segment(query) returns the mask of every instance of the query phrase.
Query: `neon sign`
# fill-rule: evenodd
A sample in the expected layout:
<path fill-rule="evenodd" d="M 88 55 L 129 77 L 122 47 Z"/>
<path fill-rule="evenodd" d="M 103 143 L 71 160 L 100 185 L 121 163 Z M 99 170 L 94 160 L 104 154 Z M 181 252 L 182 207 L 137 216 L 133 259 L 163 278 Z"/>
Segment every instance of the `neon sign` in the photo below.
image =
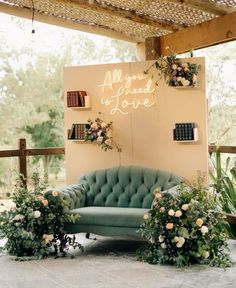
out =
<path fill-rule="evenodd" d="M 154 80 L 144 74 L 124 74 L 121 69 L 114 69 L 113 71 L 109 70 L 106 73 L 103 83 L 97 86 L 101 88 L 102 91 L 101 102 L 103 105 L 111 107 L 110 114 L 114 115 L 115 113 L 119 112 L 124 115 L 128 114 L 131 109 L 137 109 L 141 106 L 148 108 L 152 106 L 156 103 L 156 99 L 154 95 L 155 87 Z"/>

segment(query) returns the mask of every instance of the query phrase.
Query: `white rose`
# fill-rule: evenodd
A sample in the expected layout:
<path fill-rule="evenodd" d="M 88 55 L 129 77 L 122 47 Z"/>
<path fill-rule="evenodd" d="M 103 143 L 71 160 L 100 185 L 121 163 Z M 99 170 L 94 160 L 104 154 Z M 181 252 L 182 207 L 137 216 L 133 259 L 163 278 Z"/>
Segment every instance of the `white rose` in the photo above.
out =
<path fill-rule="evenodd" d="M 174 225 L 173 223 L 167 223 L 166 225 L 166 229 L 169 230 L 173 229 Z"/>
<path fill-rule="evenodd" d="M 185 72 L 189 71 L 189 68 L 185 67 L 184 70 Z"/>
<path fill-rule="evenodd" d="M 190 82 L 191 81 L 184 79 L 186 80 L 182 81 L 183 86 L 189 86 Z"/>
<path fill-rule="evenodd" d="M 189 67 L 188 66 L 188 63 L 184 63 L 186 62 L 182 63 L 182 67 L 185 68 Z"/>
<path fill-rule="evenodd" d="M 165 243 L 161 243 L 161 246 L 164 250 L 166 248 L 166 244 Z"/>
<path fill-rule="evenodd" d="M 183 78 L 181 77 L 177 77 L 177 81 L 181 82 Z"/>
<path fill-rule="evenodd" d="M 165 212 L 166 208 L 165 210 L 165 207 L 160 207 L 159 211 L 162 213 Z"/>
<path fill-rule="evenodd" d="M 91 124 L 91 128 L 93 129 L 97 129 L 98 127 L 96 122 L 95 122 Z"/>
<path fill-rule="evenodd" d="M 35 210 L 37 211 L 34 211 L 34 218 L 39 218 L 41 216 L 41 212 L 39 210 Z"/>
<path fill-rule="evenodd" d="M 177 241 L 183 245 L 185 242 L 185 238 L 183 237 L 179 237 L 179 241 Z"/>
<path fill-rule="evenodd" d="M 106 145 L 111 146 L 112 142 L 111 139 L 107 139 L 105 142 Z"/>
<path fill-rule="evenodd" d="M 183 204 L 181 208 L 183 211 L 187 211 L 189 207 L 189 205 L 187 204 Z"/>
<path fill-rule="evenodd" d="M 155 198 L 160 199 L 162 198 L 162 194 L 159 192 L 158 191 L 155 195 Z"/>
<path fill-rule="evenodd" d="M 172 67 L 173 70 L 176 70 L 177 69 L 177 65 L 175 64 L 173 64 Z"/>
<path fill-rule="evenodd" d="M 24 219 L 24 216 L 20 214 L 18 214 L 14 216 L 16 217 L 12 218 L 14 219 L 12 220 L 19 221 Z"/>
<path fill-rule="evenodd" d="M 177 241 L 176 246 L 178 248 L 180 248 L 184 245 L 182 243 L 178 242 Z"/>
<path fill-rule="evenodd" d="M 177 210 L 175 213 L 175 217 L 181 217 L 182 215 L 182 211 L 181 210 Z"/>
<path fill-rule="evenodd" d="M 207 232 L 208 234 L 208 227 L 204 225 L 200 228 L 202 234 L 205 235 Z"/>
<path fill-rule="evenodd" d="M 211 254 L 207 251 L 203 251 L 202 255 L 206 260 L 210 255 Z"/>
<path fill-rule="evenodd" d="M 60 194 L 56 191 L 53 191 L 52 194 L 53 197 L 56 197 Z"/>
<path fill-rule="evenodd" d="M 177 70 L 180 71 L 183 69 L 180 67 L 178 67 Z"/>
<path fill-rule="evenodd" d="M 143 219 L 145 220 L 149 219 L 149 215 L 148 214 L 144 214 Z"/>
<path fill-rule="evenodd" d="M 164 238 L 161 234 L 158 239 L 158 240 L 160 243 L 164 241 Z"/>
<path fill-rule="evenodd" d="M 97 132 L 97 135 L 98 137 L 101 136 L 102 132 L 101 130 Z"/>
<path fill-rule="evenodd" d="M 97 139 L 98 142 L 102 142 L 103 141 L 103 137 L 101 136 L 100 135 Z"/>
<path fill-rule="evenodd" d="M 177 236 L 175 236 L 174 239 L 175 242 L 179 242 L 179 237 Z"/>
<path fill-rule="evenodd" d="M 55 237 L 51 234 L 43 234 L 43 240 L 44 240 L 46 244 L 53 240 L 54 238 Z"/>
<path fill-rule="evenodd" d="M 107 126 L 108 125 L 104 122 L 102 122 L 101 125 L 102 128 L 106 128 Z"/>
<path fill-rule="evenodd" d="M 174 216 L 175 215 L 175 211 L 172 209 L 171 208 L 168 212 L 169 217 L 170 216 Z"/>

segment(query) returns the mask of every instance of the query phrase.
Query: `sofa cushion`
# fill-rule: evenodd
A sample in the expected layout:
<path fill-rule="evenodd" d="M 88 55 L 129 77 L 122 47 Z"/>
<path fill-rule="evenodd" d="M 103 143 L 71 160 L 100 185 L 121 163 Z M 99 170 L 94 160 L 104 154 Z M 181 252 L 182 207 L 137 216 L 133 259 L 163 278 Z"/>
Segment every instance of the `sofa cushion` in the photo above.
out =
<path fill-rule="evenodd" d="M 84 225 L 100 225 L 105 226 L 126 227 L 139 227 L 143 219 L 143 215 L 149 211 L 148 209 L 138 208 L 131 208 L 109 207 L 94 207 L 85 207 L 71 210 L 70 213 L 77 213 L 82 217 L 78 221 L 79 224 Z"/>
<path fill-rule="evenodd" d="M 154 197 L 153 192 L 158 186 L 162 191 L 168 189 L 180 183 L 180 177 L 165 171 L 158 170 L 135 166 L 121 166 L 112 168 L 94 171 L 82 175 L 80 179 L 80 183 L 83 187 L 86 194 L 85 206 L 94 206 L 117 207 L 144 208 L 150 209 Z"/>

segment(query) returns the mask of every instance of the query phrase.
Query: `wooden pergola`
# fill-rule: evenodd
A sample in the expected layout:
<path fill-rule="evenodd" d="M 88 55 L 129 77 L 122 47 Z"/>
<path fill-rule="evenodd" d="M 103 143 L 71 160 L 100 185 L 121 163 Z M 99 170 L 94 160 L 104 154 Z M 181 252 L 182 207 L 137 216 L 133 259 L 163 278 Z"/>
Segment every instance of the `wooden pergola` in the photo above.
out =
<path fill-rule="evenodd" d="M 139 43 L 145 42 L 147 60 L 155 59 L 159 55 L 167 55 L 171 51 L 181 53 L 226 42 L 231 41 L 236 39 L 236 0 L 0 0 L 0 12 L 31 19 L 56 25 L 111 37 L 117 39 Z"/>

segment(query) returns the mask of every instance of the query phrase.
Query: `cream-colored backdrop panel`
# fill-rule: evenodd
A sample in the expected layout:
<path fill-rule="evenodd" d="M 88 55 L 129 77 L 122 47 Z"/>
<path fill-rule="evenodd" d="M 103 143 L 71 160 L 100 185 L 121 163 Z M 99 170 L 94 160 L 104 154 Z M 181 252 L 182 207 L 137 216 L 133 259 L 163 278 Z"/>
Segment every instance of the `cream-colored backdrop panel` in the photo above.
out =
<path fill-rule="evenodd" d="M 113 91 L 107 88 L 103 91 L 101 86 L 108 70 L 121 69 L 123 75 L 143 75 L 143 71 L 150 66 L 150 62 L 141 62 L 75 67 L 67 67 L 64 71 L 65 124 L 65 137 L 67 137 L 67 131 L 73 123 L 85 123 L 89 118 L 93 119 L 98 116 L 98 112 L 102 112 L 103 121 L 113 121 L 114 137 L 123 149 L 121 155 L 115 150 L 105 152 L 97 145 L 66 140 L 65 144 L 66 152 L 66 165 L 67 183 L 75 183 L 81 174 L 88 171 L 122 165 L 138 165 L 170 171 L 190 180 L 197 170 L 207 171 L 207 109 L 205 91 L 205 71 L 203 58 L 193 58 L 188 60 L 201 65 L 201 70 L 198 76 L 199 83 L 197 88 L 179 88 L 168 87 L 163 80 L 158 81 L 158 86 L 154 86 L 154 80 L 150 89 L 156 87 L 155 92 L 144 95 L 130 95 L 120 97 L 119 108 L 124 112 L 129 114 L 124 115 L 118 111 L 114 114 L 110 113 L 117 103 L 117 100 L 108 106 L 102 105 L 100 100 L 115 94 L 124 83 L 113 84 Z M 180 122 L 196 122 L 199 132 L 199 141 L 191 143 L 178 143 L 173 141 L 173 127 Z M 85 90 L 90 97 L 91 105 L 91 110 L 75 110 L 66 107 L 66 92 L 74 90 Z M 151 102 L 157 101 L 150 108 L 139 106 L 136 110 L 131 107 L 127 109 L 121 107 L 122 100 L 133 101 L 143 101 L 149 97 Z M 147 84 L 147 79 L 132 81 L 131 89 Z M 147 76 L 151 77 L 152 71 L 156 74 L 153 69 Z"/>

